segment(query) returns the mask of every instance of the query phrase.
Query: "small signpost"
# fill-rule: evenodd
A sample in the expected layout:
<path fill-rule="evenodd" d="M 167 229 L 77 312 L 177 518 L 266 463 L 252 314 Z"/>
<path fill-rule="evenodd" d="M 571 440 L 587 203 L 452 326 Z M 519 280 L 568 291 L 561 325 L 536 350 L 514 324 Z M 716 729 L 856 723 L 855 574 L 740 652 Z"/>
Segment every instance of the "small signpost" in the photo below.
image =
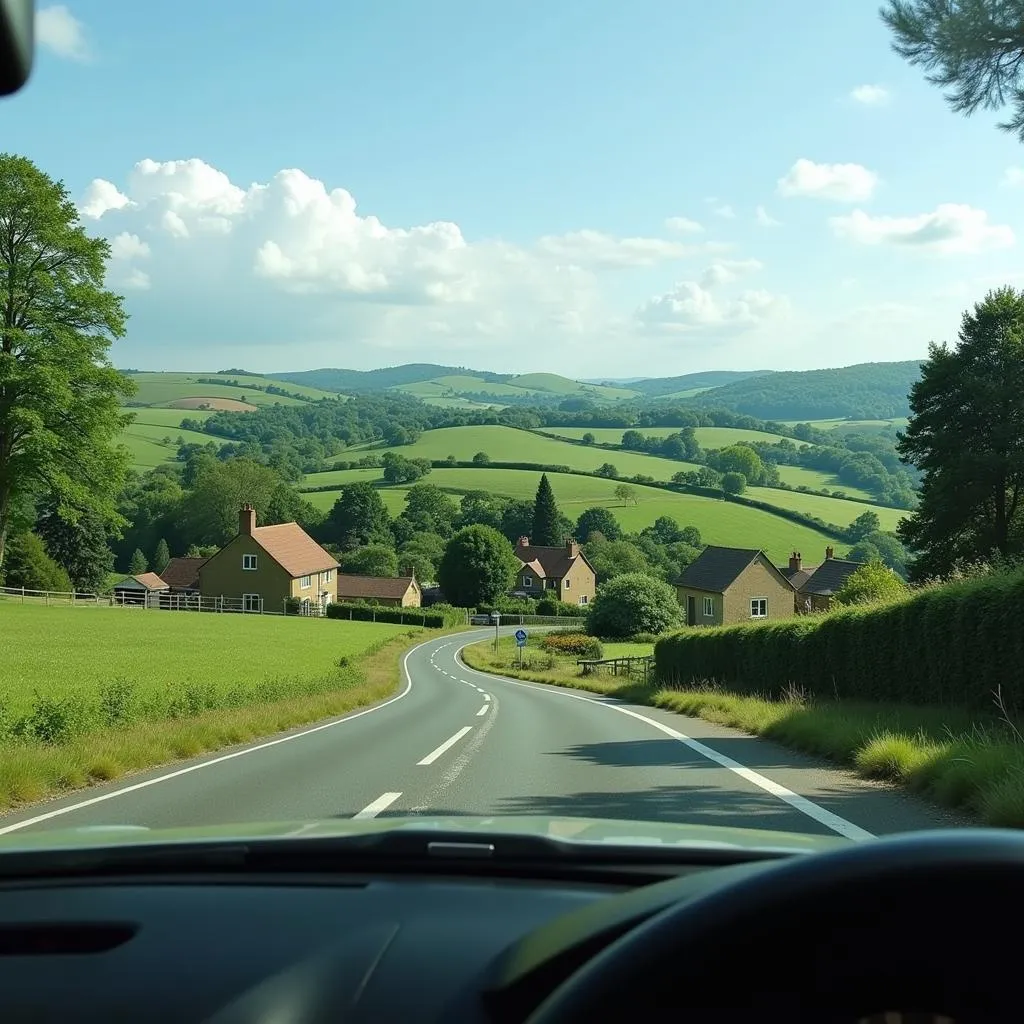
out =
<path fill-rule="evenodd" d="M 527 643 L 527 633 L 525 629 L 520 628 L 514 634 L 519 654 L 519 666 L 522 667 L 523 649 Z"/>

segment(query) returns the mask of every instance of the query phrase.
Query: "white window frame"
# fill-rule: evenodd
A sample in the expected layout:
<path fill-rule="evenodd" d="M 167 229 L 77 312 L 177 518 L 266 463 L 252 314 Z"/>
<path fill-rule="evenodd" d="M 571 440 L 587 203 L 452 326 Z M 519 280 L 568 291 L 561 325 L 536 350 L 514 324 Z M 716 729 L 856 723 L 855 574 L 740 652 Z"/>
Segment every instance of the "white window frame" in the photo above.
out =
<path fill-rule="evenodd" d="M 579 605 L 584 606 L 588 605 L 588 595 L 582 595 L 579 600 Z"/>
<path fill-rule="evenodd" d="M 243 612 L 259 612 L 262 598 L 260 594 L 250 593 L 244 593 L 242 596 L 242 606 Z M 252 603 L 256 607 L 250 607 Z"/>
<path fill-rule="evenodd" d="M 570 588 L 571 580 L 567 578 L 566 577 L 563 581 L 563 583 L 564 589 L 568 589 Z"/>
<path fill-rule="evenodd" d="M 300 589 L 309 589 L 312 585 L 312 579 L 311 575 L 307 575 L 300 578 Z"/>
<path fill-rule="evenodd" d="M 703 599 L 703 617 L 714 617 L 714 598 L 705 596 Z"/>
<path fill-rule="evenodd" d="M 528 575 L 523 575 L 522 580 L 522 584 L 525 590 L 526 589 L 532 588 L 533 582 L 532 577 Z"/>
<path fill-rule="evenodd" d="M 322 581 L 324 583 L 328 583 L 331 581 L 332 571 L 329 569 L 324 571 Z"/>
<path fill-rule="evenodd" d="M 245 571 L 256 571 L 258 567 L 258 556 L 253 553 L 243 553 L 242 558 L 242 569 Z"/>
<path fill-rule="evenodd" d="M 754 597 L 750 599 L 750 618 L 755 619 L 767 618 L 768 612 L 768 601 L 767 597 Z M 759 610 L 763 603 L 763 611 Z"/>

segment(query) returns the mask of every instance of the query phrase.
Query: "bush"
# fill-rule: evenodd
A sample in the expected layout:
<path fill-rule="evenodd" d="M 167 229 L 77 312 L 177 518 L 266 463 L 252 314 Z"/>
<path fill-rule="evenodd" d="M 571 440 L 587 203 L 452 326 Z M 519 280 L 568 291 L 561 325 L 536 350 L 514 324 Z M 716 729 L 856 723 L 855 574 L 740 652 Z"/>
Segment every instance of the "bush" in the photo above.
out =
<path fill-rule="evenodd" d="M 536 605 L 536 614 L 541 616 L 581 618 L 585 616 L 585 610 L 579 606 L 552 598 L 541 598 Z"/>
<path fill-rule="evenodd" d="M 1024 711 L 1024 631 L 1019 627 L 1024 615 L 1024 570 L 1019 569 L 921 590 L 901 602 L 841 609 L 821 616 L 810 616 L 753 626 L 737 626 L 683 631 L 659 640 L 654 648 L 658 677 L 670 686 L 706 678 L 743 694 L 777 692 L 794 684 L 810 695 L 860 701 L 944 706 L 991 712 L 998 692 L 1012 715 Z"/>
<path fill-rule="evenodd" d="M 587 616 L 587 633 L 594 636 L 623 639 L 642 633 L 662 634 L 680 621 L 681 611 L 674 588 L 662 580 L 639 573 L 625 573 L 600 585 Z"/>
<path fill-rule="evenodd" d="M 297 597 L 291 596 L 286 598 L 285 599 L 284 603 L 285 615 L 298 615 L 301 604 L 301 599 Z"/>
<path fill-rule="evenodd" d="M 440 612 L 436 609 L 404 608 L 380 606 L 376 607 L 347 602 L 327 604 L 326 617 L 332 619 L 341 619 L 355 621 L 370 621 L 421 626 L 428 628 L 443 628 L 466 623 L 466 609 L 454 609 Z"/>
<path fill-rule="evenodd" d="M 577 658 L 600 659 L 603 653 L 601 642 L 595 637 L 580 632 L 558 631 L 546 634 L 540 641 L 541 648 L 552 653 L 572 656 Z"/>

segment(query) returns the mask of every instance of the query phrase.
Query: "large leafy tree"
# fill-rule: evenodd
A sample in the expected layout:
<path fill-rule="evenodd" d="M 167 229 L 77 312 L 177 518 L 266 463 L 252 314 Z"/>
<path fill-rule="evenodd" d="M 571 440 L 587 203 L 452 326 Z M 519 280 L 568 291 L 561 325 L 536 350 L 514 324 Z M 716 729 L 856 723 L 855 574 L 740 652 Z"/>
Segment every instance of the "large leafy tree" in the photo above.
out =
<path fill-rule="evenodd" d="M 448 543 L 438 569 L 438 581 L 447 601 L 460 607 L 473 607 L 492 604 L 509 593 L 520 564 L 510 543 L 501 533 L 491 527 L 475 525 L 458 530 Z"/>
<path fill-rule="evenodd" d="M 530 538 L 532 545 L 549 546 L 557 546 L 564 543 L 565 537 L 561 529 L 560 514 L 552 488 L 545 472 L 541 477 L 536 493 Z"/>
<path fill-rule="evenodd" d="M 78 221 L 78 213 L 63 184 L 55 182 L 24 157 L 0 153 L 0 566 L 14 515 L 27 504 L 52 495 L 66 519 L 75 523 L 82 512 L 93 512 L 111 527 L 124 526 L 115 505 L 127 468 L 127 453 L 113 442 L 128 418 L 121 413 L 121 399 L 134 393 L 134 384 L 110 365 L 107 352 L 113 339 L 124 335 L 126 318 L 121 298 L 103 287 L 110 247 L 103 238 L 90 238 Z"/>
<path fill-rule="evenodd" d="M 618 576 L 599 586 L 596 597 L 590 606 L 587 617 L 587 632 L 594 636 L 622 639 L 641 633 L 661 634 L 679 623 L 681 612 L 675 591 L 668 583 L 642 573 L 634 572 Z"/>
<path fill-rule="evenodd" d="M 890 0 L 879 13 L 893 33 L 893 49 L 911 64 L 926 69 L 928 81 L 947 89 L 946 100 L 954 111 L 969 116 L 979 109 L 997 110 L 1009 105 L 1011 114 L 999 127 L 1024 139 L 1024 0 Z"/>
<path fill-rule="evenodd" d="M 341 572 L 349 574 L 378 577 L 394 577 L 398 575 L 398 558 L 392 547 L 381 544 L 370 544 L 344 554 L 340 560 Z"/>
<path fill-rule="evenodd" d="M 36 532 L 44 542 L 48 555 L 66 570 L 77 592 L 98 593 L 103 590 L 108 575 L 114 569 L 114 556 L 108 544 L 105 528 L 99 517 L 91 511 L 82 511 L 77 516 L 77 523 L 63 516 L 54 501 L 40 509 L 37 521 Z"/>
<path fill-rule="evenodd" d="M 378 491 L 366 480 L 345 485 L 327 517 L 322 533 L 326 541 L 337 544 L 342 550 L 349 550 L 369 544 L 392 542 L 388 512 Z"/>
<path fill-rule="evenodd" d="M 575 536 L 582 541 L 588 541 L 593 533 L 598 533 L 608 540 L 618 540 L 622 534 L 621 528 L 613 512 L 609 509 L 602 506 L 594 506 L 583 511 L 578 518 L 575 529 Z"/>
<path fill-rule="evenodd" d="M 898 436 L 897 449 L 903 458 L 917 466 L 923 473 L 918 509 L 898 526 L 899 537 L 918 554 L 910 574 L 916 579 L 943 575 L 959 561 L 979 561 L 994 554 L 1013 557 L 1024 550 L 1024 402 L 1024 292 L 1007 287 L 992 291 L 963 316 L 957 345 L 932 344 L 919 381 L 912 386 L 910 397 L 912 414 L 906 431 Z"/>

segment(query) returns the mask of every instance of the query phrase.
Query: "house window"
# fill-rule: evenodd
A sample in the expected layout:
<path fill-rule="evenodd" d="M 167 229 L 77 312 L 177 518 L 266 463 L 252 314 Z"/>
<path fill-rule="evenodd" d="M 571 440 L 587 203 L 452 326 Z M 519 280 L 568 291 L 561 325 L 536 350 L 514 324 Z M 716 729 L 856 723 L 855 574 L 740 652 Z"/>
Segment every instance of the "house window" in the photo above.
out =
<path fill-rule="evenodd" d="M 703 597 L 703 615 L 706 617 L 712 617 L 714 614 L 714 605 L 713 598 L 709 597 Z"/>
<path fill-rule="evenodd" d="M 332 570 L 326 570 L 323 574 L 323 582 L 328 584 L 331 580 L 332 574 Z"/>
<path fill-rule="evenodd" d="M 571 581 L 568 579 L 564 579 L 563 584 L 565 589 L 569 589 L 570 587 Z"/>
<path fill-rule="evenodd" d="M 750 602 L 750 614 L 751 618 L 762 618 L 767 617 L 767 598 L 752 598 Z"/>
<path fill-rule="evenodd" d="M 588 599 L 587 595 L 582 595 L 579 600 L 579 605 L 584 606 L 588 604 Z"/>
<path fill-rule="evenodd" d="M 260 594 L 247 593 L 242 595 L 243 609 L 244 612 L 260 612 L 262 603 Z"/>
<path fill-rule="evenodd" d="M 307 589 L 311 587 L 311 575 L 307 575 L 300 578 L 300 589 Z"/>
<path fill-rule="evenodd" d="M 522 578 L 522 584 L 524 588 L 532 588 L 532 578 L 525 574 Z"/>
<path fill-rule="evenodd" d="M 560 581 L 556 579 L 549 579 L 546 581 L 547 589 L 558 589 L 559 583 Z"/>
<path fill-rule="evenodd" d="M 242 559 L 242 570 L 253 571 L 257 569 L 257 554 L 243 554 Z"/>

